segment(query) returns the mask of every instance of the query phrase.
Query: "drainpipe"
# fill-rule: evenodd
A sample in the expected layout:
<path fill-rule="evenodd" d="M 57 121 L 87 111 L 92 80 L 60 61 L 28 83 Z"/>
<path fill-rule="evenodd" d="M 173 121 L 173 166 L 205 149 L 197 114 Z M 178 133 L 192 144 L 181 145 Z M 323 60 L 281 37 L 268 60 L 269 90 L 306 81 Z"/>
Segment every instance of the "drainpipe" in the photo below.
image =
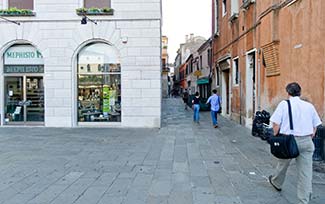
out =
<path fill-rule="evenodd" d="M 257 96 L 258 94 L 257 101 L 257 109 L 260 110 L 261 110 L 261 75 L 260 68 L 261 70 L 260 56 L 258 56 L 258 69 L 257 67 L 258 71 L 257 69 L 258 81 L 258 91 Z M 260 52 L 260 48 L 258 51 L 258 55 Z"/>
<path fill-rule="evenodd" d="M 241 83 L 242 85 L 241 80 L 241 73 L 240 70 L 238 74 L 239 76 L 239 89 L 240 87 L 239 93 L 240 101 L 239 99 L 240 103 L 240 107 L 239 111 L 240 117 L 240 125 L 242 125 L 242 88 Z"/>

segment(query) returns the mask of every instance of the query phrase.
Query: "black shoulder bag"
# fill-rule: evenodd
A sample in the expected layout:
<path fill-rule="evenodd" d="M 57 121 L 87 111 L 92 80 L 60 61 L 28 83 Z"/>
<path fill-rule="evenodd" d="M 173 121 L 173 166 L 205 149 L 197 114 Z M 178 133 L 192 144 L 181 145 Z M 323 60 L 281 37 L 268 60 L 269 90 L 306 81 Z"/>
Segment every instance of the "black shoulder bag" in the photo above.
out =
<path fill-rule="evenodd" d="M 280 133 L 276 136 L 271 136 L 268 141 L 270 145 L 271 153 L 276 157 L 280 159 L 290 159 L 295 158 L 299 156 L 299 151 L 294 135 L 290 134 L 291 135 L 280 134 Z M 290 129 L 293 130 L 293 125 L 292 116 L 291 105 L 289 100 L 287 100 L 288 106 L 289 117 L 290 125 Z"/>

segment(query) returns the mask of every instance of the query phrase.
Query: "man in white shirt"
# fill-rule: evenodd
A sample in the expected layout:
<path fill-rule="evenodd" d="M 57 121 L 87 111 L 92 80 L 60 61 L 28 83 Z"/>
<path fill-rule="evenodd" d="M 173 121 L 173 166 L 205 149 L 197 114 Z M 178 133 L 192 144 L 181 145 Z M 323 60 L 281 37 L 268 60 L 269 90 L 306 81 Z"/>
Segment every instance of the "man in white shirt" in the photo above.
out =
<path fill-rule="evenodd" d="M 291 106 L 292 112 L 293 130 L 290 130 L 289 116 L 288 111 L 288 105 L 286 101 L 281 101 L 270 119 L 273 125 L 274 135 L 279 133 L 288 135 L 290 134 L 294 135 L 297 143 L 300 154 L 296 159 L 296 163 L 298 175 L 297 193 L 299 204 L 307 204 L 311 198 L 312 188 L 312 156 L 315 148 L 312 139 L 315 134 L 317 126 L 321 124 L 320 119 L 313 105 L 310 103 L 300 99 L 301 92 L 301 88 L 299 84 L 294 82 L 287 85 L 286 88 Z M 276 190 L 280 191 L 285 179 L 286 173 L 292 159 L 279 159 L 276 174 L 269 176 L 269 181 Z"/>

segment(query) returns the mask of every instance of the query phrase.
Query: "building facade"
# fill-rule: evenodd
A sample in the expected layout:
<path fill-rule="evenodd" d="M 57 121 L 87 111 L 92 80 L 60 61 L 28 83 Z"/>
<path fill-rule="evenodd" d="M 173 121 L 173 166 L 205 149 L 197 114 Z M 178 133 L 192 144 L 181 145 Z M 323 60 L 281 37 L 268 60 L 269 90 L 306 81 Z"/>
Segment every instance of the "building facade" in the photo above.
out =
<path fill-rule="evenodd" d="M 324 93 L 325 69 L 324 49 L 325 45 L 323 40 L 324 26 L 321 22 L 325 15 L 322 11 L 325 7 L 325 2 L 319 1 L 295 0 L 288 0 L 284 1 L 274 0 L 257 1 L 253 0 L 213 0 L 213 21 L 212 26 L 213 34 L 213 84 L 217 86 L 223 100 L 223 115 L 249 127 L 251 126 L 255 111 L 264 109 L 272 112 L 280 101 L 286 98 L 285 87 L 287 83 L 295 81 L 301 84 L 303 90 L 302 97 L 314 104 L 320 116 L 324 119 L 325 115 Z"/>
<path fill-rule="evenodd" d="M 167 36 L 162 36 L 162 97 L 165 98 L 169 96 L 170 90 L 170 80 L 169 71 L 170 71 L 168 66 L 169 62 L 168 50 L 168 40 Z"/>
<path fill-rule="evenodd" d="M 212 87 L 212 53 L 211 44 L 212 42 L 210 37 L 203 45 L 202 43 L 201 47 L 197 50 L 198 54 L 198 55 L 195 61 L 196 61 L 196 69 L 194 69 L 194 74 L 197 78 L 196 85 L 197 83 L 197 90 L 200 94 L 202 98 L 206 99 L 207 98 L 211 95 Z"/>
<path fill-rule="evenodd" d="M 1 59 L 0 68 L 1 72 L 0 81 L 1 85 L 0 94 L 1 125 L 39 125 L 49 127 L 95 126 L 106 127 L 116 126 L 125 127 L 160 127 L 161 119 L 161 1 L 143 0 L 126 1 L 118 0 L 87 0 L 67 1 L 59 0 L 55 1 L 39 0 L 0 0 L 0 15 L 8 20 L 0 20 L 0 51 Z"/>
<path fill-rule="evenodd" d="M 194 94 L 196 90 L 196 78 L 193 74 L 193 70 L 194 58 L 192 58 L 198 56 L 197 52 L 198 48 L 206 41 L 204 37 L 198 36 L 194 36 L 194 34 L 190 34 L 185 36 L 185 43 L 181 44 L 180 43 L 180 48 L 178 49 L 176 58 L 175 59 L 175 73 L 176 79 L 178 79 L 178 73 L 179 75 L 179 80 L 175 80 L 174 89 L 179 89 L 181 93 L 186 89 L 190 94 Z"/>

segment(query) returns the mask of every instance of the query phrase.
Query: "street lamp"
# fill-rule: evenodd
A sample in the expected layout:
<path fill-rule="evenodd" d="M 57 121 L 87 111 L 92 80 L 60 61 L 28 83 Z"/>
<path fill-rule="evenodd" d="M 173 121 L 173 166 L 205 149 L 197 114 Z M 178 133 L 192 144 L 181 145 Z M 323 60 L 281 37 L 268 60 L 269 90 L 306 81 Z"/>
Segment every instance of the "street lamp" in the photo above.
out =
<path fill-rule="evenodd" d="M 89 18 L 88 18 L 85 14 L 81 20 L 81 24 L 83 25 L 87 24 L 87 20 L 88 20 L 97 25 L 97 22 Z"/>

